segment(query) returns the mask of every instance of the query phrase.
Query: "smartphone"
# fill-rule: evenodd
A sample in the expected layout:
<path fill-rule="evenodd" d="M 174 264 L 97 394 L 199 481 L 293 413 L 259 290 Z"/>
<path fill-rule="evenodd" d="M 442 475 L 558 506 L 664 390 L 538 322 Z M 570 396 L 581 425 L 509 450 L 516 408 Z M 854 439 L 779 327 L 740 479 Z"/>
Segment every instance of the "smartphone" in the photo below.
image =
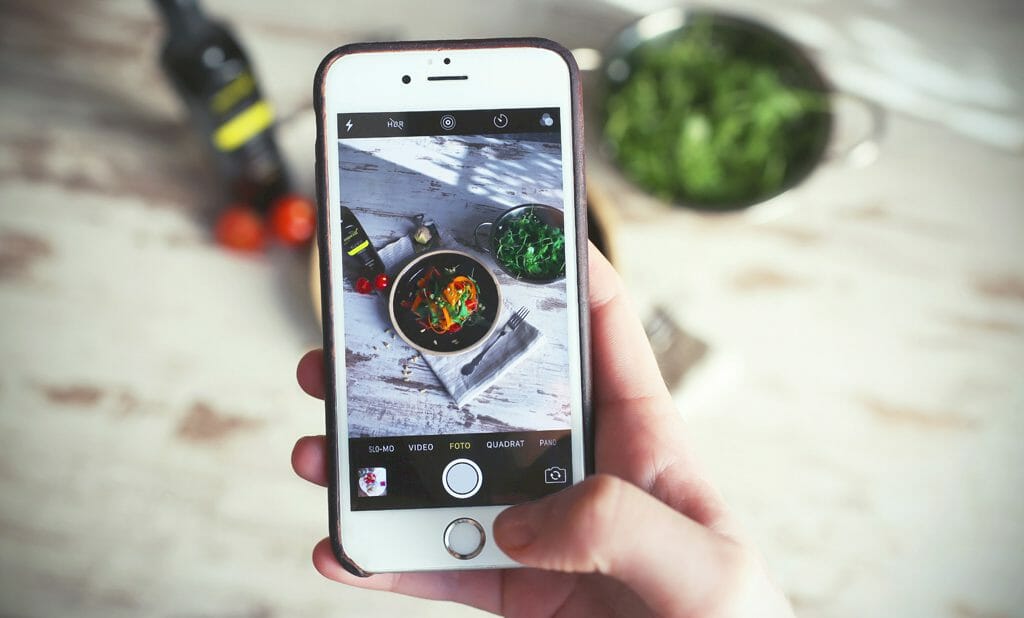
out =
<path fill-rule="evenodd" d="M 353 573 L 512 567 L 517 565 L 493 543 L 492 521 L 507 506 L 543 497 L 582 480 L 592 468 L 586 226 L 580 81 L 571 53 L 543 38 L 353 44 L 331 52 L 319 66 L 315 84 L 320 260 L 326 372 L 330 534 L 338 560 Z"/>

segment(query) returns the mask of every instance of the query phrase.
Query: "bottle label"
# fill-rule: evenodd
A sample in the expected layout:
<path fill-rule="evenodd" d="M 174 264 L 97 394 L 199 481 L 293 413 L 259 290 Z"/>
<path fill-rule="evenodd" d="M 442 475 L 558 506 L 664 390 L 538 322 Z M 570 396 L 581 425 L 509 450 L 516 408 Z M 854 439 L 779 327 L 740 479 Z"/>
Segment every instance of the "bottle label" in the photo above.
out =
<path fill-rule="evenodd" d="M 273 109 L 266 101 L 258 100 L 234 116 L 215 130 L 213 134 L 213 143 L 216 148 L 223 151 L 232 151 L 240 147 L 253 137 L 270 127 L 273 123 L 274 119 Z"/>
<path fill-rule="evenodd" d="M 209 105 L 215 116 L 223 116 L 238 104 L 247 98 L 256 94 L 256 82 L 251 72 L 243 71 L 226 85 L 221 88 L 211 97 Z"/>
<path fill-rule="evenodd" d="M 354 256 L 364 250 L 369 246 L 369 241 L 364 239 L 361 243 L 349 250 L 347 252 L 349 256 Z"/>

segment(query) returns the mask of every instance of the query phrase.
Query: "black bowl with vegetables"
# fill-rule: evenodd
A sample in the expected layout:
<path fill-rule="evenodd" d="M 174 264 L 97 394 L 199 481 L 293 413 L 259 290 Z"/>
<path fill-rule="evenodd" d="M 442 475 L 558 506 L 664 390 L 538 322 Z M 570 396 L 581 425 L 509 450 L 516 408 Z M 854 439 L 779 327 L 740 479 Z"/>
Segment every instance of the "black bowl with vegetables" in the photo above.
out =
<path fill-rule="evenodd" d="M 476 243 L 481 250 L 491 253 L 501 269 L 517 279 L 528 283 L 543 284 L 563 279 L 565 275 L 565 251 L 564 216 L 561 210 L 541 204 L 524 204 L 505 211 L 493 222 L 481 223 L 475 230 Z M 480 235 L 487 233 L 487 243 L 480 244 Z"/>
<path fill-rule="evenodd" d="M 388 304 L 390 319 L 398 335 L 414 348 L 426 354 L 445 355 L 463 353 L 483 343 L 496 328 L 502 305 L 502 295 L 496 279 L 489 269 L 475 258 L 463 252 L 451 250 L 437 250 L 419 255 L 402 269 L 392 284 Z"/>
<path fill-rule="evenodd" d="M 774 197 L 802 181 L 823 158 L 832 130 L 831 88 L 804 51 L 784 35 L 755 21 L 714 12 L 674 8 L 645 17 L 619 35 L 604 63 L 605 88 L 601 111 L 603 136 L 610 154 L 624 174 L 649 193 L 670 202 L 706 211 L 734 211 Z"/>

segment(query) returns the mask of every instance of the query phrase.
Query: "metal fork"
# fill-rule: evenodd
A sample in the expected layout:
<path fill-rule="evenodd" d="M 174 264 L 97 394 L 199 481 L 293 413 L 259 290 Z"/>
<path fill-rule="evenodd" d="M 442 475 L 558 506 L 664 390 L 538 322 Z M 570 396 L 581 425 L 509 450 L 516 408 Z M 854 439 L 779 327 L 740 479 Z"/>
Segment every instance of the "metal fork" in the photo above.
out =
<path fill-rule="evenodd" d="M 509 319 L 499 332 L 497 336 L 474 358 L 468 363 L 461 368 L 461 373 L 467 376 L 473 373 L 484 356 L 497 342 L 503 336 L 508 332 L 512 332 L 524 322 L 530 311 L 525 306 L 521 306 Z"/>

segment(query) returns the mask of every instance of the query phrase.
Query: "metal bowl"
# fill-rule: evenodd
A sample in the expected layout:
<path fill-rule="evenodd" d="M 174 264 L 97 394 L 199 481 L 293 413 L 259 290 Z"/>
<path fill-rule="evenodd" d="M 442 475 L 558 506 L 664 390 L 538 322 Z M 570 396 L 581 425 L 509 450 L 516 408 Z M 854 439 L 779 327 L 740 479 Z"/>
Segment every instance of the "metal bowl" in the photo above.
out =
<path fill-rule="evenodd" d="M 564 279 L 564 273 L 551 277 L 533 277 L 526 273 L 516 272 L 504 264 L 497 258 L 498 240 L 509 224 L 531 211 L 536 215 L 541 222 L 564 231 L 564 212 L 554 207 L 538 204 L 523 204 L 505 211 L 492 222 L 486 222 L 479 224 L 474 232 L 474 239 L 478 248 L 492 255 L 500 269 L 516 279 L 527 283 L 538 284 L 545 284 Z M 486 233 L 488 239 L 483 243 L 479 242 L 481 233 Z"/>
<path fill-rule="evenodd" d="M 783 181 L 772 191 L 765 191 L 729 201 L 703 200 L 696 196 L 675 197 L 669 201 L 698 210 L 724 212 L 740 210 L 778 195 L 802 182 L 825 157 L 832 133 L 834 121 L 830 96 L 834 91 L 807 53 L 788 37 L 765 25 L 750 19 L 706 10 L 673 8 L 648 15 L 624 29 L 614 40 L 604 55 L 598 97 L 602 131 L 607 120 L 607 98 L 628 83 L 640 58 L 640 52 L 667 45 L 692 33 L 695 26 L 710 28 L 711 41 L 728 40 L 732 50 L 739 58 L 746 54 L 761 59 L 768 57 L 776 64 L 782 82 L 787 86 L 823 94 L 826 110 L 806 113 L 787 130 L 789 134 L 802 136 L 804 142 L 787 163 Z M 612 144 L 604 137 L 605 146 L 610 157 L 629 179 L 642 189 L 648 189 L 622 167 Z"/>

